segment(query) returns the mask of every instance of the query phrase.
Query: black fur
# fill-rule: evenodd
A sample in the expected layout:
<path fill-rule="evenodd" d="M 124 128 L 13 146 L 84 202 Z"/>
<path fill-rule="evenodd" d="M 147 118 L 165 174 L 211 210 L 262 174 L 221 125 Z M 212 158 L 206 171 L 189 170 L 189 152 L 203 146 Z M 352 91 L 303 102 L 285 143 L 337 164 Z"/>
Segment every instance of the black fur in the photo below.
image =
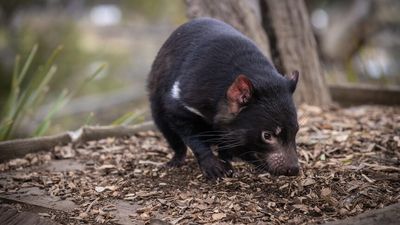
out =
<path fill-rule="evenodd" d="M 263 55 L 252 41 L 229 25 L 214 19 L 203 18 L 193 20 L 176 29 L 161 48 L 153 64 L 148 83 L 152 115 L 156 124 L 167 140 L 171 147 L 175 152 L 173 159 L 168 163 L 169 167 L 183 165 L 188 145 L 192 149 L 206 178 L 213 179 L 230 175 L 233 170 L 229 162 L 234 156 L 252 163 L 259 169 L 265 170 L 275 174 L 296 175 L 299 170 L 296 153 L 295 138 L 298 128 L 296 111 L 291 97 L 297 82 L 297 76 L 291 80 L 280 75 L 267 59 Z M 230 112 L 227 96 L 227 91 L 240 74 L 245 75 L 252 83 L 251 97 L 244 103 L 240 105 L 240 112 L 234 113 Z M 267 144 L 261 137 L 262 131 L 275 132 L 279 126 L 282 132 L 274 136 L 275 144 Z M 174 99 L 170 93 L 175 81 L 179 81 L 180 99 Z M 185 106 L 189 106 L 201 111 L 202 117 L 188 110 Z M 211 148 L 215 145 L 218 150 L 218 157 L 213 154 Z"/>

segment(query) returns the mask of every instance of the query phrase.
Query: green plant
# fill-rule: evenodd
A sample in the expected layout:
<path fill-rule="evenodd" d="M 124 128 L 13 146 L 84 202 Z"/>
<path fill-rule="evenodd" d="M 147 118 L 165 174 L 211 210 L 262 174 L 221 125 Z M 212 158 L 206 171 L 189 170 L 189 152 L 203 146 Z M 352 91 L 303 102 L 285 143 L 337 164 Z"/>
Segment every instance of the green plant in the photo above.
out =
<path fill-rule="evenodd" d="M 35 45 L 30 52 L 21 70 L 20 65 L 21 61 L 20 56 L 17 56 L 12 77 L 12 87 L 4 107 L 0 115 L 0 141 L 6 140 L 11 138 L 15 130 L 22 120 L 34 112 L 46 96 L 48 92 L 48 85 L 57 71 L 57 66 L 53 63 L 62 50 L 62 46 L 57 47 L 53 52 L 44 65 L 40 66 L 29 80 L 26 77 L 38 49 L 38 45 Z M 63 90 L 53 104 L 48 113 L 36 129 L 33 135 L 38 136 L 44 134 L 51 124 L 52 117 L 77 93 L 81 90 L 103 70 L 107 66 L 103 63 L 99 68 L 72 91 L 65 89 Z"/>
<path fill-rule="evenodd" d="M 112 122 L 112 125 L 123 125 L 134 124 L 140 122 L 142 122 L 144 119 L 145 110 L 139 110 L 139 111 L 135 111 L 126 113 Z"/>

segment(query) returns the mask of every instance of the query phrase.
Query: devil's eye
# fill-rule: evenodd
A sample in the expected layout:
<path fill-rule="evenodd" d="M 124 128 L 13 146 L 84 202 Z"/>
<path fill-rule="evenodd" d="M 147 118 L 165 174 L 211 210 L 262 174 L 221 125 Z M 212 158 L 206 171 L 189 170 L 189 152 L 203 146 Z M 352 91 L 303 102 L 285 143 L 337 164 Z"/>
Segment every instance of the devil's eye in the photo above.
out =
<path fill-rule="evenodd" d="M 262 137 L 263 141 L 268 143 L 271 142 L 272 138 L 272 133 L 267 131 L 263 131 L 262 133 Z"/>

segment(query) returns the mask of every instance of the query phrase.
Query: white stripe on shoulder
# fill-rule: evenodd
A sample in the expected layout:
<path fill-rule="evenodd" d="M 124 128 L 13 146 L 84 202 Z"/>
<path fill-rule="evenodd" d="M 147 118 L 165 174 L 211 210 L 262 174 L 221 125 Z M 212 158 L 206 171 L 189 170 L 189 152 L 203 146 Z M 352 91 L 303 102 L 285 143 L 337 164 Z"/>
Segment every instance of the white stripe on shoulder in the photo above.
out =
<path fill-rule="evenodd" d="M 180 97 L 180 89 L 179 85 L 180 85 L 179 81 L 175 81 L 175 82 L 171 90 L 171 94 L 172 98 L 177 99 L 181 98 Z"/>
<path fill-rule="evenodd" d="M 181 90 L 179 86 L 181 82 L 177 81 L 176 80 L 171 89 L 171 93 L 170 94 L 172 98 L 179 100 L 180 98 L 180 94 Z M 205 117 L 200 111 L 195 108 L 188 106 L 182 102 L 184 108 L 193 113 L 200 116 L 201 117 L 205 118 Z"/>
<path fill-rule="evenodd" d="M 201 117 L 205 118 L 205 116 L 198 110 L 192 107 L 188 106 L 184 104 L 184 107 L 191 112 L 192 112 L 200 116 Z"/>

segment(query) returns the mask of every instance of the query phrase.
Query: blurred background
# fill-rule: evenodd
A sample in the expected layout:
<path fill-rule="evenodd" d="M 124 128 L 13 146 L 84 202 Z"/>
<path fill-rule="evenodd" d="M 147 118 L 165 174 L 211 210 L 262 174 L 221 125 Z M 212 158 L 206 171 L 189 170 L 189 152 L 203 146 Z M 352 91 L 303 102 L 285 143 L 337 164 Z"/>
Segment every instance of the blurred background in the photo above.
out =
<path fill-rule="evenodd" d="M 184 1 L 179 0 L 14 0 L 0 0 L 0 108 L 2 129 L 13 123 L 12 128 L 0 130 L 0 135 L 3 139 L 53 134 L 67 130 L 73 130 L 85 125 L 129 124 L 143 120 L 148 115 L 146 98 L 145 81 L 157 51 L 172 31 L 187 20 Z M 367 0 L 306 0 L 311 23 L 317 41 L 325 78 L 329 85 L 348 84 L 371 85 L 378 88 L 397 88 L 400 84 L 400 1 L 396 0 L 371 1 Z"/>

